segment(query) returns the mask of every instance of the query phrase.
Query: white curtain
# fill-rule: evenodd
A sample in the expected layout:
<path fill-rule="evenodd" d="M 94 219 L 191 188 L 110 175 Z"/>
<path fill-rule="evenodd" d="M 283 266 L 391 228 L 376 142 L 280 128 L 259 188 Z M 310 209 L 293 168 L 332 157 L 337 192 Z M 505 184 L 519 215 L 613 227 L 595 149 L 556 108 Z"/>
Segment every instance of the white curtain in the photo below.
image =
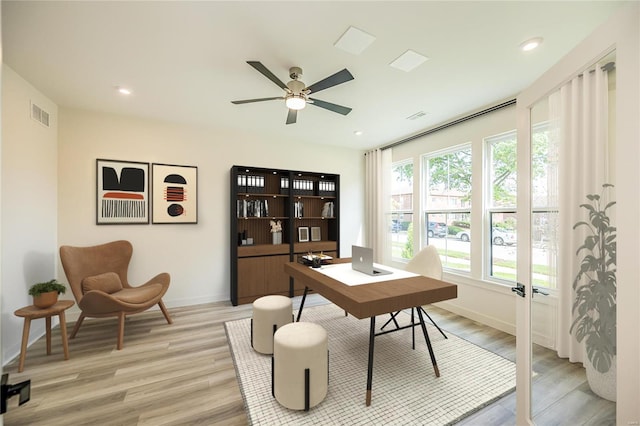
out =
<path fill-rule="evenodd" d="M 580 267 L 580 261 L 575 251 L 583 244 L 586 234 L 582 231 L 584 227 L 573 229 L 574 224 L 585 219 L 585 209 L 579 206 L 587 202 L 586 194 L 601 194 L 603 183 L 610 183 L 608 171 L 608 80 L 607 71 L 602 70 L 600 65 L 596 64 L 595 70 L 584 74 L 567 83 L 549 98 L 550 130 L 551 143 L 556 145 L 558 156 L 558 185 L 552 185 L 558 188 L 557 196 L 559 209 L 556 241 L 558 253 L 557 287 L 558 293 L 558 317 L 556 335 L 556 349 L 560 357 L 567 358 L 572 362 L 583 362 L 584 352 L 582 346 L 569 332 L 573 320 L 572 307 L 575 298 L 572 285 Z"/>
<path fill-rule="evenodd" d="M 365 245 L 372 248 L 374 252 L 374 261 L 380 263 L 384 263 L 391 257 L 387 255 L 386 243 L 388 224 L 387 225 L 386 214 L 389 208 L 389 184 L 391 173 L 391 149 L 376 149 L 365 153 L 365 174 Z"/>

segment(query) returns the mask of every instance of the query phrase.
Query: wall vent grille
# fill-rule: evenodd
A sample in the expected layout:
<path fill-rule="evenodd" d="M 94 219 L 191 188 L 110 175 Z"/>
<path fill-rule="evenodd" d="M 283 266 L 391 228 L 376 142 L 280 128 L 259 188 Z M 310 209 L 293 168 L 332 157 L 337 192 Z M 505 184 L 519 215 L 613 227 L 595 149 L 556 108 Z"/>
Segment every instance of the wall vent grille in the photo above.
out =
<path fill-rule="evenodd" d="M 411 120 L 415 120 L 422 117 L 426 116 L 426 114 L 424 111 L 420 111 L 407 117 L 406 118 L 406 119 Z"/>
<path fill-rule="evenodd" d="M 43 109 L 36 104 L 31 101 L 31 118 L 38 122 L 46 127 L 50 127 L 49 120 L 50 116 L 48 112 Z"/>

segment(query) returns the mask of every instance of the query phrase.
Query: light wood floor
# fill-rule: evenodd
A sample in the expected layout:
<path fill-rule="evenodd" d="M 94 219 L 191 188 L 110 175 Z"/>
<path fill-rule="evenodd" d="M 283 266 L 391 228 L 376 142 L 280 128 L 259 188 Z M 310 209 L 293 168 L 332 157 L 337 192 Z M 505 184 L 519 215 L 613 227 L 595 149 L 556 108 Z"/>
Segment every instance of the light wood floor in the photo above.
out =
<path fill-rule="evenodd" d="M 45 356 L 45 339 L 41 338 L 28 349 L 24 373 L 17 373 L 17 358 L 3 369 L 10 374 L 10 384 L 31 378 L 32 383 L 31 400 L 23 406 L 17 407 L 17 396 L 10 399 L 8 412 L 3 416 L 5 425 L 230 425 L 246 425 L 247 419 L 224 329 L 224 322 L 251 316 L 251 304 L 234 307 L 226 302 L 170 309 L 175 324 L 168 325 L 158 310 L 128 317 L 125 332 L 124 350 L 116 351 L 116 319 L 86 320 L 75 339 L 69 341 L 70 360 L 63 360 L 59 327 L 53 330 L 52 355 Z M 583 369 L 557 358 L 552 351 L 536 348 L 535 369 L 539 373 L 534 391 L 536 420 L 539 425 L 615 424 L 615 404 L 599 399 L 591 393 L 585 381 Z M 515 360 L 515 337 L 431 306 L 428 311 L 441 327 L 509 359 Z M 510 425 L 515 423 L 515 395 L 511 394 L 464 420 L 461 424 L 476 425 Z M 325 303 L 315 294 L 307 300 L 308 305 Z"/>

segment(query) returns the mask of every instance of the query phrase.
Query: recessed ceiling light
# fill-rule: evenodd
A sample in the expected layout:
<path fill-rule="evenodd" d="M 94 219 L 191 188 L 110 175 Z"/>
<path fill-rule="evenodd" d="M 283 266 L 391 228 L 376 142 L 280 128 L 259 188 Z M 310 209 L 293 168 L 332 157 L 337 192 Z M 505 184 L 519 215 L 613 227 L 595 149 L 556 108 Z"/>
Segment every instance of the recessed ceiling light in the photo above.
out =
<path fill-rule="evenodd" d="M 334 45 L 335 47 L 352 54 L 359 55 L 377 38 L 372 35 L 365 32 L 354 27 L 350 26 L 347 30 L 338 40 Z"/>
<path fill-rule="evenodd" d="M 543 39 L 544 38 L 538 37 L 537 37 L 528 40 L 524 42 L 520 45 L 520 49 L 523 51 L 530 51 L 536 48 L 542 43 Z"/>
<path fill-rule="evenodd" d="M 354 135 L 359 136 L 363 134 L 364 133 L 360 130 L 356 130 L 355 132 L 354 130 Z"/>
<path fill-rule="evenodd" d="M 131 93 L 132 92 L 128 89 L 127 88 L 118 86 L 117 88 L 116 88 L 119 93 L 125 95 L 130 95 Z"/>
<path fill-rule="evenodd" d="M 408 50 L 388 65 L 397 69 L 407 72 L 411 71 L 420 65 L 424 62 L 428 60 L 428 58 L 412 50 Z"/>

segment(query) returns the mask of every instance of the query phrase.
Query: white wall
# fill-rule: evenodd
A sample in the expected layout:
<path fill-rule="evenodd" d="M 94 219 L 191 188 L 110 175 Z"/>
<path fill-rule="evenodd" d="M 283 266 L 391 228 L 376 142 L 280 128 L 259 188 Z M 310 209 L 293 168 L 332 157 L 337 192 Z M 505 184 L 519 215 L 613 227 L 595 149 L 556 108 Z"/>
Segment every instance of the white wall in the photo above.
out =
<path fill-rule="evenodd" d="M 27 292 L 31 284 L 56 277 L 57 252 L 57 106 L 7 66 L 3 64 L 2 75 L 2 186 L 1 190 L 2 198 L 1 280 L 2 290 L 2 338 L 3 362 L 19 352 L 23 324 L 23 320 L 13 315 L 14 310 L 33 303 Z M 50 113 L 50 124 L 49 128 L 30 118 L 31 100 Z M 30 341 L 37 339 L 44 331 L 44 321 L 33 321 Z"/>
<path fill-rule="evenodd" d="M 362 191 L 364 156 L 362 151 L 338 147 L 306 146 L 295 141 L 277 141 L 257 140 L 247 135 L 227 133 L 223 130 L 198 127 L 78 110 L 60 108 L 58 193 L 59 211 L 59 245 L 94 245 L 117 239 L 126 239 L 132 242 L 134 249 L 129 278 L 132 284 L 140 284 L 158 272 L 167 271 L 172 275 L 171 286 L 163 300 L 168 307 L 182 306 L 229 299 L 229 189 L 230 169 L 233 164 L 336 173 L 341 175 L 341 253 L 349 256 L 351 244 L 356 241 L 363 219 L 363 198 Z M 96 225 L 96 158 L 198 166 L 198 225 Z M 60 265 L 59 278 L 67 282 Z M 74 318 L 73 307 L 69 317 Z"/>

